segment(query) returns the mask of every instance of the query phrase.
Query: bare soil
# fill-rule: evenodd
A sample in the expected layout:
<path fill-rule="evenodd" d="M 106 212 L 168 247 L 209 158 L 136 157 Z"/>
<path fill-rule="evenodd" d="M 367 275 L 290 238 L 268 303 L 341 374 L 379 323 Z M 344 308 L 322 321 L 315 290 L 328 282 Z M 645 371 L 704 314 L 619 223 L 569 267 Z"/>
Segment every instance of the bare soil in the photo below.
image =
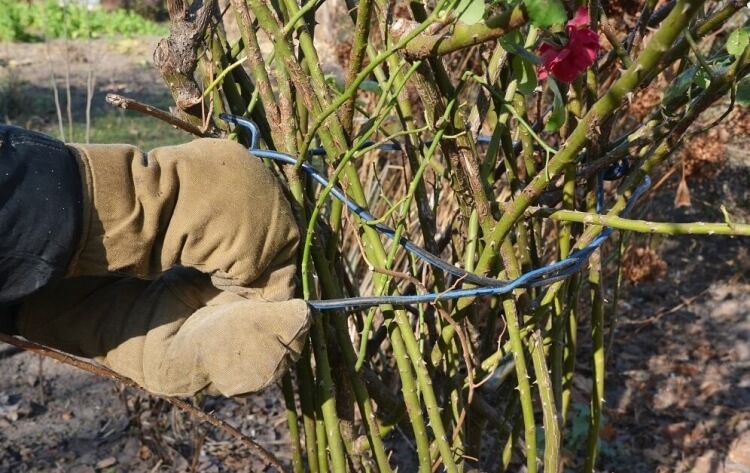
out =
<path fill-rule="evenodd" d="M 678 236 L 650 242 L 667 265 L 667 272 L 656 281 L 626 287 L 610 363 L 606 402 L 610 423 L 604 434 L 609 445 L 626 447 L 618 453 L 630 452 L 632 464 L 622 464 L 623 456 L 612 458 L 611 471 L 650 471 L 750 473 L 750 247 L 748 239 L 717 236 Z M 724 203 L 736 223 L 750 222 L 750 158 L 746 148 L 737 145 L 747 139 L 739 137 L 727 148 L 728 162 L 715 178 L 690 183 L 693 206 L 687 209 L 671 210 L 678 182 L 675 176 L 650 202 L 644 217 L 656 220 L 722 222 L 719 204 Z"/>
<path fill-rule="evenodd" d="M 92 101 L 92 107 L 96 112 L 111 107 L 104 102 L 105 95 L 112 92 L 147 99 L 168 97 L 167 88 L 152 65 L 151 56 L 159 37 L 140 37 L 117 39 L 101 39 L 89 41 L 68 41 L 58 40 L 45 43 L 0 43 L 0 83 L 5 94 L 2 113 L 4 121 L 32 128 L 57 121 L 54 100 L 53 81 L 57 83 L 59 98 L 65 116 L 67 104 L 65 98 L 67 83 L 69 81 L 72 98 L 71 105 L 73 115 L 80 116 L 85 110 L 89 77 L 94 85 Z"/>
<path fill-rule="evenodd" d="M 631 243 L 652 248 L 666 263 L 666 270 L 656 281 L 625 284 L 612 351 L 608 358 L 609 373 L 600 471 L 647 472 L 750 473 L 750 247 L 748 239 L 700 236 L 654 238 L 636 237 Z M 150 395 L 4 345 L 0 349 L 0 472 L 263 471 L 263 465 L 248 450 L 219 430 L 194 423 L 189 417 Z M 39 98 L 31 113 L 14 115 L 5 110 L 3 120 L 34 128 L 57 122 L 50 84 L 52 72 L 59 81 L 70 64 L 70 79 L 77 113 L 84 108 L 87 78 L 93 70 L 96 80 L 93 109 L 107 108 L 102 96 L 112 91 L 147 101 L 168 101 L 168 94 L 149 59 L 157 38 L 133 40 L 38 44 L 0 44 L 0 79 L 12 80 L 17 103 L 6 103 L 6 107 L 23 107 Z M 690 181 L 692 207 L 674 210 L 673 202 L 678 182 L 677 173 L 665 181 L 640 214 L 643 218 L 665 221 L 724 221 L 718 206 L 723 202 L 735 223 L 750 223 L 750 159 L 746 137 L 730 137 L 725 165 L 714 178 Z M 206 399 L 203 408 L 234 424 L 289 465 L 291 461 L 283 398 L 276 387 L 246 399 Z M 590 368 L 581 361 L 574 401 L 584 403 L 590 393 Z M 580 467 L 575 451 L 581 445 L 569 445 L 570 468 Z M 570 424 L 579 423 L 585 409 L 575 410 Z"/>

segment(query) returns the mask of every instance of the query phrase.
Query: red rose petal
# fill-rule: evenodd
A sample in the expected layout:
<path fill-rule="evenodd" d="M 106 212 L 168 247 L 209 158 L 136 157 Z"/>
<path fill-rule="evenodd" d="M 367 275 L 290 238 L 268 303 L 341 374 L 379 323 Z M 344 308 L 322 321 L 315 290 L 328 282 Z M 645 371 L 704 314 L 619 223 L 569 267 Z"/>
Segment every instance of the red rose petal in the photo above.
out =
<path fill-rule="evenodd" d="M 574 18 L 569 21 L 566 25 L 566 29 L 576 29 L 587 28 L 589 24 L 589 18 L 588 9 L 584 6 L 580 6 Z"/>
<path fill-rule="evenodd" d="M 567 23 L 566 28 L 568 36 L 568 41 L 566 45 L 559 49 L 555 46 L 547 43 L 542 44 L 539 51 L 542 64 L 538 67 L 537 75 L 540 80 L 546 79 L 551 74 L 555 79 L 568 83 L 573 81 L 580 73 L 584 71 L 594 63 L 600 48 L 598 34 L 588 28 L 589 19 L 588 10 L 584 7 L 580 7 L 577 12 L 575 17 Z"/>

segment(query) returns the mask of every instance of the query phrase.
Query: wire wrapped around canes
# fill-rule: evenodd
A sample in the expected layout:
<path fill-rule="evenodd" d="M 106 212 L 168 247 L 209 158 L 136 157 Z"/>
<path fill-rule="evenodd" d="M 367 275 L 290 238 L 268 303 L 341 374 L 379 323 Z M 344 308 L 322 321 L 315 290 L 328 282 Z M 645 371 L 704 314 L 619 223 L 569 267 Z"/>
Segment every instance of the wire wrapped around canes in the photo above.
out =
<path fill-rule="evenodd" d="M 528 272 L 512 280 L 504 280 L 477 275 L 452 265 L 403 237 L 399 238 L 398 244 L 417 257 L 431 265 L 466 282 L 480 286 L 466 289 L 454 289 L 442 292 L 408 295 L 371 296 L 324 300 L 307 300 L 308 305 L 317 310 L 330 310 L 350 308 L 363 308 L 386 304 L 399 306 L 486 295 L 507 294 L 515 289 L 545 286 L 566 278 L 579 271 L 588 260 L 592 253 L 602 245 L 612 233 L 612 228 L 605 228 L 596 238 L 584 247 L 573 252 L 567 257 L 559 261 Z M 323 186 L 330 188 L 330 193 L 344 204 L 361 219 L 391 240 L 395 238 L 396 231 L 383 224 L 365 209 L 348 199 L 342 190 L 335 186 L 331 186 L 327 179 L 310 164 L 303 162 L 298 166 L 313 179 Z M 276 151 L 259 149 L 259 139 L 260 135 L 257 125 L 249 119 L 224 113 L 220 117 L 230 123 L 243 127 L 250 132 L 251 140 L 249 151 L 253 156 L 272 160 L 285 164 L 298 165 L 297 159 L 290 155 Z M 599 173 L 597 180 L 597 211 L 602 212 L 604 198 L 603 181 L 621 178 L 628 170 L 626 162 L 616 163 Z M 651 185 L 650 177 L 646 176 L 633 193 L 620 215 L 624 217 L 631 211 L 635 204 Z M 400 150 L 396 144 L 385 144 L 383 149 Z M 321 149 L 310 150 L 310 155 L 321 155 L 326 153 Z"/>

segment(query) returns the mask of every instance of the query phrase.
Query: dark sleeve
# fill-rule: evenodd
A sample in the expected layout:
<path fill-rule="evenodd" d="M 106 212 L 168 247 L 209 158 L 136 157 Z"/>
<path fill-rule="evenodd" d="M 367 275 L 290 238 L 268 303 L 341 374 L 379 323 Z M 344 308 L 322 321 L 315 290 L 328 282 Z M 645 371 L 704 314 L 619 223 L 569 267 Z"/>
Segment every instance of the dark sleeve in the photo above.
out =
<path fill-rule="evenodd" d="M 54 278 L 64 276 L 78 241 L 82 217 L 82 191 L 77 162 L 63 143 L 45 135 L 15 127 L 0 125 L 0 305 L 16 301 L 38 290 Z"/>

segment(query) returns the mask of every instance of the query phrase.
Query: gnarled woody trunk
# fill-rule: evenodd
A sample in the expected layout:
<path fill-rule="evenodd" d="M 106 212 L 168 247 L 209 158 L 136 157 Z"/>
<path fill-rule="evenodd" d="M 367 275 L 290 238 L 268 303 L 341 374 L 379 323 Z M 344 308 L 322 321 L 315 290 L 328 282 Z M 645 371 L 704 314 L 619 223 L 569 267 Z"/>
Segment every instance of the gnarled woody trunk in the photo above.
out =
<path fill-rule="evenodd" d="M 199 60 L 198 51 L 216 5 L 216 0 L 195 0 L 188 8 L 184 0 L 168 0 L 167 4 L 171 23 L 169 36 L 159 42 L 153 56 L 154 62 L 171 91 L 177 107 L 173 112 L 194 124 L 203 124 L 205 119 L 201 105 L 202 95 L 194 76 Z"/>

